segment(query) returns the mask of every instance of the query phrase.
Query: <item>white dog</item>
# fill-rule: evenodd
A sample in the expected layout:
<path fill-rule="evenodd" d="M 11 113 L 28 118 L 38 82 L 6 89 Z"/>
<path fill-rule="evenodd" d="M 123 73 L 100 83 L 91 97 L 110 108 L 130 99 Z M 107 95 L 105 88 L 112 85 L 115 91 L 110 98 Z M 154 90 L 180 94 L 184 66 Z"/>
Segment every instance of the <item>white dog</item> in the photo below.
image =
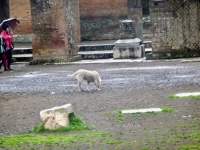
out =
<path fill-rule="evenodd" d="M 69 78 L 70 78 L 76 75 L 76 78 L 78 83 L 77 87 L 78 85 L 78 91 L 79 91 L 83 90 L 81 88 L 81 84 L 83 80 L 86 80 L 87 82 L 87 89 L 89 92 L 89 87 L 88 87 L 90 82 L 94 82 L 96 86 L 97 89 L 100 90 L 100 85 L 102 81 L 97 71 L 92 71 L 81 69 L 77 71 L 73 74 L 71 75 L 66 76 Z"/>

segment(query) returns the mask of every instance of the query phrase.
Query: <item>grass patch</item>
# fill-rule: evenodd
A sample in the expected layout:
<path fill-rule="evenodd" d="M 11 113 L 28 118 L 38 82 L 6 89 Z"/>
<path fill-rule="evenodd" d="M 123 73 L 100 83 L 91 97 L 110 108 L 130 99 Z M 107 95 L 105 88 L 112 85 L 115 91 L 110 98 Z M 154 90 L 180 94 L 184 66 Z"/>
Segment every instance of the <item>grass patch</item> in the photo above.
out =
<path fill-rule="evenodd" d="M 89 138 L 90 140 L 88 141 L 92 141 L 92 139 L 99 138 L 108 138 L 112 135 L 110 133 L 98 132 L 97 133 L 79 134 L 70 134 L 64 135 L 60 134 L 46 135 L 26 134 L 16 135 L 12 136 L 8 136 L 0 137 L 0 148 L 5 148 L 9 149 L 9 147 L 18 147 L 18 148 L 24 145 L 33 145 L 31 146 L 40 145 L 47 146 L 60 145 L 64 144 L 67 145 L 72 144 L 76 142 L 82 142 L 87 143 Z M 105 140 L 104 142 L 106 142 Z"/>
<path fill-rule="evenodd" d="M 123 121 L 124 119 L 124 115 L 123 115 L 121 110 L 117 110 L 116 122 Z"/>
<path fill-rule="evenodd" d="M 181 146 L 177 149 L 179 150 L 200 150 L 200 144 L 196 145 L 192 145 L 187 144 L 187 145 Z"/>
<path fill-rule="evenodd" d="M 61 127 L 55 130 L 53 130 L 45 129 L 44 124 L 41 123 L 40 125 L 34 127 L 30 132 L 33 133 L 50 132 L 65 132 L 69 131 L 84 130 L 90 130 L 94 129 L 94 127 L 90 125 L 85 124 L 83 120 L 80 117 L 76 116 L 72 113 L 69 116 L 69 126 L 65 127 Z"/>
<path fill-rule="evenodd" d="M 115 140 L 107 139 L 106 142 L 106 144 L 119 144 L 124 143 L 120 140 Z"/>
<path fill-rule="evenodd" d="M 173 108 L 165 107 L 161 107 L 163 113 L 164 112 L 172 112 L 176 110 Z"/>
<path fill-rule="evenodd" d="M 180 98 L 176 96 L 176 94 L 171 94 L 167 97 L 170 98 Z"/>
<path fill-rule="evenodd" d="M 179 97 L 181 96 L 176 96 L 176 94 L 171 94 L 167 97 L 170 98 L 187 98 L 200 99 L 200 95 L 194 96 L 183 96 Z"/>

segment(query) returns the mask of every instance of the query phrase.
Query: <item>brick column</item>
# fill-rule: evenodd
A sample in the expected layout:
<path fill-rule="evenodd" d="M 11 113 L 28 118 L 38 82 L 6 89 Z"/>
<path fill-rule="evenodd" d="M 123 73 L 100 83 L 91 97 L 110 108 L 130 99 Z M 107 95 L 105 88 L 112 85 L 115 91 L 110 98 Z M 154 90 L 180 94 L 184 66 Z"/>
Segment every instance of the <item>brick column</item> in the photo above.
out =
<path fill-rule="evenodd" d="M 67 59 L 77 55 L 78 51 L 77 45 L 80 40 L 79 11 L 79 0 L 31 0 L 32 25 L 33 35 L 33 44 L 32 42 L 33 49 L 32 54 L 33 52 L 33 60 L 52 60 L 61 59 L 65 61 Z"/>

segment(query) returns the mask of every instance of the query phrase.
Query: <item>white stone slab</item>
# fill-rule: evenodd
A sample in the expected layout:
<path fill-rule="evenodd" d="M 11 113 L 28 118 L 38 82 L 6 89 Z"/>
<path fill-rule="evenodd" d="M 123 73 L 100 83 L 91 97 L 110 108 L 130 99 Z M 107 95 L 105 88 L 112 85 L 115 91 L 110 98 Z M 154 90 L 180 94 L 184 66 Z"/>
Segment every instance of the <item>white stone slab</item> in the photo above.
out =
<path fill-rule="evenodd" d="M 123 20 L 120 22 L 136 22 L 134 20 L 126 19 L 127 20 Z"/>
<path fill-rule="evenodd" d="M 174 96 L 180 97 L 193 96 L 200 96 L 200 92 L 193 92 L 189 93 L 179 93 Z"/>
<path fill-rule="evenodd" d="M 147 108 L 145 109 L 140 109 L 126 110 L 122 110 L 122 113 L 141 113 L 154 112 L 159 112 L 163 110 L 160 108 Z"/>
<path fill-rule="evenodd" d="M 115 47 L 137 47 L 141 45 L 142 40 L 138 38 L 134 38 L 136 39 L 129 39 L 117 40 L 115 43 Z"/>

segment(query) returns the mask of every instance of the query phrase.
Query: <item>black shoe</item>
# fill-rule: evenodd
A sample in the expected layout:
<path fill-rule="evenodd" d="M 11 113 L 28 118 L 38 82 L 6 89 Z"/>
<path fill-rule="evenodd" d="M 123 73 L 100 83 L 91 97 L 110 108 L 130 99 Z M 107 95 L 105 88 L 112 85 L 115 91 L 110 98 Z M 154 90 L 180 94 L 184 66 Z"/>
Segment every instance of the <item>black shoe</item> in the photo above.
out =
<path fill-rule="evenodd" d="M 1 60 L 0 65 L 0 71 L 3 63 Z"/>

